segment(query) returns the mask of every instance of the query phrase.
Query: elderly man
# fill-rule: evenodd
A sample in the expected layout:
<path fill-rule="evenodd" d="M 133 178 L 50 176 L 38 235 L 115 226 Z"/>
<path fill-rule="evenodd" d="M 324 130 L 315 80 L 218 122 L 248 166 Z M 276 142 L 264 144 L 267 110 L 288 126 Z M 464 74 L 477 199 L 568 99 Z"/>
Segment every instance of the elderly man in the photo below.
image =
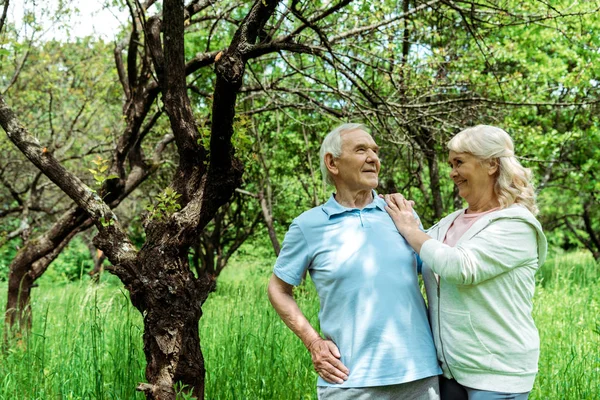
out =
<path fill-rule="evenodd" d="M 336 191 L 326 203 L 302 214 L 294 220 L 285 237 L 282 250 L 276 262 L 268 290 L 271 303 L 287 326 L 300 338 L 311 354 L 315 370 L 318 374 L 317 391 L 319 399 L 439 399 L 437 376 L 440 372 L 424 303 L 417 280 L 417 256 L 398 232 L 385 210 L 386 202 L 375 194 L 380 166 L 377 144 L 361 124 L 344 124 L 330 132 L 323 141 L 320 153 L 322 173 L 326 182 L 334 185 Z M 293 286 L 299 285 L 306 270 L 310 273 L 320 299 L 319 323 L 324 338 L 310 325 L 293 298 Z"/>

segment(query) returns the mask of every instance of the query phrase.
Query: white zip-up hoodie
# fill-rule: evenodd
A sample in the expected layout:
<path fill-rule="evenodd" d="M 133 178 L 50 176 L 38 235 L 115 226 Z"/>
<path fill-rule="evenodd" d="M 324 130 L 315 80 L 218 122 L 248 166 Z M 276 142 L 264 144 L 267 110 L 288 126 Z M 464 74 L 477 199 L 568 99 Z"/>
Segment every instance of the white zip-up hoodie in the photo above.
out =
<path fill-rule="evenodd" d="M 535 288 L 535 271 L 546 259 L 547 243 L 540 224 L 525 207 L 518 205 L 513 206 L 484 215 L 467 230 L 454 247 L 446 246 L 442 241 L 455 218 L 466 210 L 454 212 L 432 227 L 427 233 L 435 240 L 427 240 L 421 248 L 420 255 L 424 263 L 423 274 L 429 305 L 430 318 L 439 361 L 446 377 L 455 379 L 461 385 L 481 390 L 520 393 L 531 391 L 536 376 L 539 353 L 539 336 L 532 317 L 532 300 Z"/>

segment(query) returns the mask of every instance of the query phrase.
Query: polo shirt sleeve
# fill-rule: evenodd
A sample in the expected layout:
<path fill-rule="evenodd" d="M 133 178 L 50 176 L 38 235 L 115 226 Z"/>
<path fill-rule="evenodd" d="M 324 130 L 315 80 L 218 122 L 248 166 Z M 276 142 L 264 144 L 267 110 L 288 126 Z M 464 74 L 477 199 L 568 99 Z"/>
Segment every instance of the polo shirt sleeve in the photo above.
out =
<path fill-rule="evenodd" d="M 296 220 L 294 220 L 285 236 L 281 251 L 276 261 L 273 273 L 283 281 L 291 285 L 296 286 L 300 284 L 303 276 L 310 264 L 309 247 L 305 236 Z"/>
<path fill-rule="evenodd" d="M 525 221 L 520 220 L 500 219 L 492 223 L 472 238 L 459 244 L 455 247 L 451 247 L 437 240 L 428 240 L 422 246 L 420 254 L 421 258 L 433 271 L 449 282 L 461 285 L 475 285 L 495 277 L 517 267 L 537 261 L 537 233 L 534 227 Z"/>

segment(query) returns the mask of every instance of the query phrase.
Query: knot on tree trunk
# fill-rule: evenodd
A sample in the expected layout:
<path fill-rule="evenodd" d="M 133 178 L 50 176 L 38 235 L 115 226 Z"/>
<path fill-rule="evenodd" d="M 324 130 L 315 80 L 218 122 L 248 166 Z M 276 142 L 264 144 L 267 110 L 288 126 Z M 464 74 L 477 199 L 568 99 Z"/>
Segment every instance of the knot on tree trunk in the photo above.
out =
<path fill-rule="evenodd" d="M 143 392 L 148 400 L 175 400 L 176 396 L 175 392 L 172 387 L 166 387 L 163 385 L 155 385 L 147 383 L 139 383 L 136 390 Z"/>
<path fill-rule="evenodd" d="M 221 76 L 228 84 L 238 87 L 241 86 L 243 76 L 245 69 L 245 64 L 243 60 L 239 54 L 226 54 L 220 58 L 217 62 L 215 68 L 217 75 Z"/>

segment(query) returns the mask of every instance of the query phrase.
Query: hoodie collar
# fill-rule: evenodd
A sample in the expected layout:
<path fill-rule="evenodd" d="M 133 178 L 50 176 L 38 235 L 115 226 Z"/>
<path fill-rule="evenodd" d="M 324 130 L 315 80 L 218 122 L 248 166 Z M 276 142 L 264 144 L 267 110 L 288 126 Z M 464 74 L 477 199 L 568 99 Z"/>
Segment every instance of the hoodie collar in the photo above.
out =
<path fill-rule="evenodd" d="M 470 239 L 492 222 L 498 219 L 519 219 L 524 221 L 534 227 L 537 232 L 538 252 L 538 265 L 541 266 L 545 261 L 547 254 L 547 241 L 540 223 L 524 206 L 518 204 L 514 204 L 509 207 L 492 212 L 483 216 L 468 229 L 459 240 L 459 242 Z M 465 212 L 466 208 L 454 212 L 443 219 L 439 223 L 438 240 L 442 241 L 446 234 L 452 223 L 461 213 Z"/>

